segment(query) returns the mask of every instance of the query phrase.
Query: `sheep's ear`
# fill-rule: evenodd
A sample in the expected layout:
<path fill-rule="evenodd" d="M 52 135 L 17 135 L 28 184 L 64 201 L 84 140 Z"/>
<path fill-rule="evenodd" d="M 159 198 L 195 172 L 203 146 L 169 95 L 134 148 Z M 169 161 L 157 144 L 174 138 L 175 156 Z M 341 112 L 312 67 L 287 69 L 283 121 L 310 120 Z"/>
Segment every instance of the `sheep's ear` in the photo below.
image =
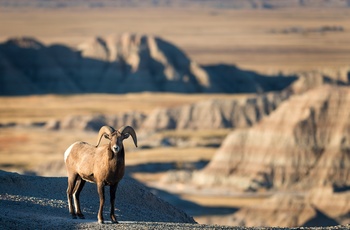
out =
<path fill-rule="evenodd" d="M 124 139 L 127 139 L 130 135 L 131 134 L 128 133 L 124 134 Z"/>

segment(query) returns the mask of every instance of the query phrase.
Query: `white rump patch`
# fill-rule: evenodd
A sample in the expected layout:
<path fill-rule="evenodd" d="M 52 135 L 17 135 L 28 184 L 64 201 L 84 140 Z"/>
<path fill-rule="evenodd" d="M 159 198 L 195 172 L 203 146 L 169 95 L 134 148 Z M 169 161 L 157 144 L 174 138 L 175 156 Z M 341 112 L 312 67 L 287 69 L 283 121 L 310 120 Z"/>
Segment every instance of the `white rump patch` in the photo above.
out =
<path fill-rule="evenodd" d="M 74 143 L 65 151 L 64 156 L 64 161 L 66 162 L 67 159 L 71 151 L 75 144 L 79 143 L 77 142 Z"/>

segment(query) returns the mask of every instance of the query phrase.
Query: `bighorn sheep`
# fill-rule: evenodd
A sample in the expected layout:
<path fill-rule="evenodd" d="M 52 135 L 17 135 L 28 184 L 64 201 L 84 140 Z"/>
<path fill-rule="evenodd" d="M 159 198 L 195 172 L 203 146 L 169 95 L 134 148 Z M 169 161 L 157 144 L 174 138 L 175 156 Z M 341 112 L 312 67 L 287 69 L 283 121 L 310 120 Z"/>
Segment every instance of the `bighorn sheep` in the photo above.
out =
<path fill-rule="evenodd" d="M 118 222 L 114 213 L 115 195 L 119 181 L 123 178 L 125 169 L 125 153 L 123 144 L 123 140 L 127 138 L 131 135 L 135 145 L 137 148 L 137 139 L 135 131 L 131 126 L 122 127 L 117 130 L 109 126 L 102 126 L 98 135 L 98 141 L 96 147 L 85 142 L 77 142 L 73 144 L 65 151 L 64 158 L 68 176 L 68 182 L 67 195 L 70 215 L 75 219 L 77 215 L 79 218 L 84 219 L 84 216 L 81 211 L 80 206 L 79 196 L 86 181 L 96 183 L 98 191 L 100 202 L 98 214 L 98 222 L 103 224 L 103 207 L 105 198 L 104 195 L 104 186 L 109 185 L 110 187 L 110 202 L 111 204 L 110 217 L 113 223 L 118 223 Z M 103 136 L 111 141 L 107 144 L 99 146 L 102 136 Z M 74 205 L 76 210 L 73 209 L 72 200 L 74 196 Z"/>

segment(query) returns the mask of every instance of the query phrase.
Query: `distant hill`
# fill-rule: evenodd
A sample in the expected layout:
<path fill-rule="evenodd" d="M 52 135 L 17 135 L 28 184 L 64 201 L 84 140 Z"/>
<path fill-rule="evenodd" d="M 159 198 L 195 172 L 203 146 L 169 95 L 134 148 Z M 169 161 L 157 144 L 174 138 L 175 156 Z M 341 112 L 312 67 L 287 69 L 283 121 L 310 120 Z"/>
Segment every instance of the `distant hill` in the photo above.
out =
<path fill-rule="evenodd" d="M 56 45 L 46 46 L 36 39 L 24 37 L 12 39 L 0 44 L 0 95 L 17 95 L 40 94 L 109 93 L 122 93 L 147 91 L 154 92 L 201 93 L 258 93 L 270 91 L 282 90 L 295 80 L 296 76 L 264 76 L 253 72 L 240 70 L 234 66 L 225 65 L 207 66 L 201 66 L 188 58 L 185 53 L 172 44 L 156 37 L 124 34 L 120 36 L 112 36 L 105 38 L 98 37 L 81 44 L 76 49 L 62 45 Z"/>

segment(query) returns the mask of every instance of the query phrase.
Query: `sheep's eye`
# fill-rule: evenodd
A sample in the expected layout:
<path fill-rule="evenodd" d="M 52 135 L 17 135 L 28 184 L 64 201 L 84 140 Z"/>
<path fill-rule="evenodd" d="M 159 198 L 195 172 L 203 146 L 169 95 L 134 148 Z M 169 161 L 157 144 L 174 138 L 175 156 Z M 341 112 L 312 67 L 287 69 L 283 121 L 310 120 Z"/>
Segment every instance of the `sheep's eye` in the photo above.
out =
<path fill-rule="evenodd" d="M 124 133 L 124 139 L 126 139 L 130 136 L 127 132 L 125 135 Z"/>

